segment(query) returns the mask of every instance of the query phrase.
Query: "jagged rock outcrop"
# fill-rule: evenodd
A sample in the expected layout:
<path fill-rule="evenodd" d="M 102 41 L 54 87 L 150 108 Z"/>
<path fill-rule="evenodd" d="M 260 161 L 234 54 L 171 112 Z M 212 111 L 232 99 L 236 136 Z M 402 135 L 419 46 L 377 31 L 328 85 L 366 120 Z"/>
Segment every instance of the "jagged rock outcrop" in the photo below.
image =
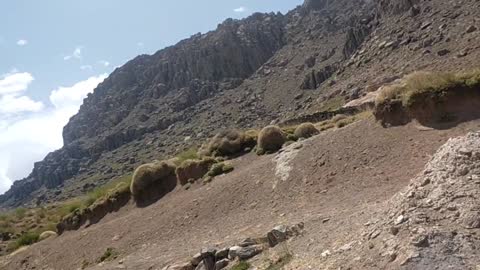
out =
<path fill-rule="evenodd" d="M 337 111 L 344 101 L 364 94 L 370 82 L 380 76 L 393 76 L 440 61 L 451 61 L 457 55 L 461 55 L 462 67 L 474 65 L 474 51 L 478 26 L 473 20 L 478 2 L 470 0 L 461 5 L 450 2 L 397 0 L 309 0 L 286 14 L 255 14 L 243 20 L 227 20 L 214 31 L 196 35 L 151 55 L 141 55 L 117 69 L 86 98 L 79 112 L 64 129 L 65 146 L 35 165 L 33 172 L 25 179 L 15 182 L 10 191 L 0 197 L 0 206 L 7 207 L 23 204 L 46 203 L 79 195 L 120 176 L 130 173 L 137 166 L 161 157 L 167 158 L 187 147 L 200 144 L 217 133 L 228 128 L 248 128 L 265 126 L 274 120 L 281 123 L 294 122 L 300 119 L 325 119 L 335 114 L 323 110 Z M 441 57 L 437 52 L 448 49 L 450 53 Z M 335 97 L 336 102 L 323 106 Z M 456 40 L 456 47 L 452 46 L 451 40 Z M 422 57 L 430 52 L 432 57 Z"/>

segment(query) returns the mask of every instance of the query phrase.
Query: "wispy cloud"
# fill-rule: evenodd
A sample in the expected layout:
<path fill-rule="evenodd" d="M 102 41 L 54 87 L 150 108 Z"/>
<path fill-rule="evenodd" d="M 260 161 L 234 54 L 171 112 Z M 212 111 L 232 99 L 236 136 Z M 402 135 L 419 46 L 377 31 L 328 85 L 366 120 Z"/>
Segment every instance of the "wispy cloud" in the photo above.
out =
<path fill-rule="evenodd" d="M 16 44 L 19 46 L 24 46 L 28 44 L 28 40 L 23 39 L 19 39 L 21 40 L 18 40 Z"/>
<path fill-rule="evenodd" d="M 71 54 L 64 56 L 63 60 L 67 61 L 71 59 L 82 59 L 83 55 L 82 54 L 83 47 L 81 46 L 77 46 L 73 52 Z"/>
<path fill-rule="evenodd" d="M 79 67 L 81 68 L 79 69 L 84 70 L 91 70 L 94 68 L 90 65 L 83 65 Z"/>
<path fill-rule="evenodd" d="M 110 66 L 110 62 L 109 62 L 105 60 L 102 60 L 98 61 L 98 65 L 99 64 L 103 66 L 106 67 Z"/>
<path fill-rule="evenodd" d="M 247 8 L 243 6 L 237 8 L 236 7 L 233 11 L 237 13 L 242 13 L 247 11 Z"/>
<path fill-rule="evenodd" d="M 137 42 L 137 46 L 140 47 L 144 47 L 144 43 L 142 42 Z"/>

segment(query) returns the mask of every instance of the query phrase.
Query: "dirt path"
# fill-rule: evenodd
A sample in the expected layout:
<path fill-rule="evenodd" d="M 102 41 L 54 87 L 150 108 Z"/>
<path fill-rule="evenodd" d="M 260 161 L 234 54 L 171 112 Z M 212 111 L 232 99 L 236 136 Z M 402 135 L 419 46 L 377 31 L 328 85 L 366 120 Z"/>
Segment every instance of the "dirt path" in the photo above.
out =
<path fill-rule="evenodd" d="M 406 126 L 384 129 L 369 119 L 338 130 L 332 130 L 288 148 L 280 154 L 260 157 L 250 154 L 234 160 L 235 170 L 230 174 L 216 178 L 211 184 L 204 186 L 198 185 L 187 191 L 179 188 L 152 206 L 141 209 L 130 206 L 108 216 L 97 225 L 74 232 L 69 232 L 57 238 L 41 242 L 15 255 L 0 259 L 0 269 L 77 269 L 84 265 L 92 269 L 160 269 L 171 262 L 182 261 L 206 246 L 227 246 L 245 237 L 263 234 L 277 224 L 305 222 L 307 234 L 291 243 L 291 250 L 305 261 L 315 265 L 315 260 L 323 251 L 348 245 L 350 236 L 359 232 L 379 204 L 389 198 L 406 185 L 411 178 L 422 169 L 432 153 L 449 138 L 480 128 L 479 122 L 469 122 L 448 130 L 423 131 L 411 124 Z M 94 263 L 110 246 L 119 252 L 119 258 L 114 261 L 99 265 Z"/>

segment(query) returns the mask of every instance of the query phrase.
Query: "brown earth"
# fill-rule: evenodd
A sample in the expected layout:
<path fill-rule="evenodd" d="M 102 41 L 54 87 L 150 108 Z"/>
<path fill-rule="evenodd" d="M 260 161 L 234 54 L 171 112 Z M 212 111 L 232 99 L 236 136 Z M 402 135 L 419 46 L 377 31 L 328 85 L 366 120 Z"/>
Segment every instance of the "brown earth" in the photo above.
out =
<path fill-rule="evenodd" d="M 349 243 L 363 232 L 365 223 L 375 214 L 382 210 L 382 203 L 407 186 L 408 182 L 421 170 L 429 158 L 448 138 L 467 133 L 480 127 L 480 121 L 471 121 L 443 131 L 423 128 L 414 123 L 385 129 L 370 118 L 341 129 L 331 130 L 286 148 L 281 153 L 259 157 L 253 154 L 242 156 L 232 161 L 235 167 L 233 173 L 215 178 L 213 182 L 204 186 L 195 183 L 189 191 L 178 188 L 150 207 L 138 208 L 131 204 L 106 217 L 96 225 L 76 231 L 63 233 L 60 237 L 43 241 L 9 256 L 0 259 L 0 269 L 78 269 L 83 265 L 93 269 L 161 269 L 166 265 L 187 260 L 203 247 L 210 246 L 224 247 L 250 236 L 261 235 L 276 225 L 305 222 L 306 235 L 294 239 L 287 245 L 296 258 L 291 264 L 292 269 L 328 269 L 320 255 L 327 250 L 333 251 Z M 110 262 L 98 264 L 96 262 L 110 246 L 120 253 L 118 258 Z M 380 269 L 376 266 L 370 269 Z"/>

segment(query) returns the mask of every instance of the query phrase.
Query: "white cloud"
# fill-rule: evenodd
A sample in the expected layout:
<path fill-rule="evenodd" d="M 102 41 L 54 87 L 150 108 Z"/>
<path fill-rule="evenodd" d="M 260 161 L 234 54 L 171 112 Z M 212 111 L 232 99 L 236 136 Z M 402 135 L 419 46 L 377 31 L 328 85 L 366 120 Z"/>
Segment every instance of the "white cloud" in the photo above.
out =
<path fill-rule="evenodd" d="M 5 115 L 16 114 L 26 112 L 36 112 L 41 111 L 44 107 L 43 103 L 32 100 L 29 96 L 19 96 L 14 94 L 12 95 L 5 95 L 0 97 L 0 114 L 7 114 Z"/>
<path fill-rule="evenodd" d="M 243 6 L 236 8 L 232 11 L 239 13 L 242 13 L 247 11 L 247 8 Z"/>
<path fill-rule="evenodd" d="M 7 117 L 0 112 L 0 193 L 6 191 L 11 185 L 13 180 L 17 180 L 26 176 L 30 173 L 33 167 L 33 163 L 40 160 L 48 153 L 59 148 L 63 145 L 62 130 L 72 115 L 77 113 L 79 108 L 87 94 L 92 92 L 97 85 L 107 77 L 106 73 L 98 76 L 92 77 L 68 87 L 60 87 L 52 91 L 50 95 L 50 102 L 49 106 L 43 106 L 40 110 L 33 112 L 30 111 L 14 117 Z M 27 103 L 26 99 L 22 99 L 23 101 Z"/>
<path fill-rule="evenodd" d="M 110 62 L 109 62 L 105 60 L 102 60 L 98 61 L 98 65 L 99 64 L 103 66 L 106 67 L 110 66 Z"/>
<path fill-rule="evenodd" d="M 137 46 L 140 47 L 144 47 L 144 43 L 142 42 L 137 42 Z"/>
<path fill-rule="evenodd" d="M 21 39 L 17 41 L 17 45 L 20 46 L 24 46 L 28 44 L 28 41 L 24 39 Z"/>
<path fill-rule="evenodd" d="M 25 91 L 34 79 L 32 75 L 26 72 L 20 73 L 14 68 L 10 73 L 3 75 L 0 81 L 0 118 L 11 117 L 16 114 L 20 113 L 29 112 L 35 112 L 39 111 L 43 109 L 43 102 L 37 102 L 33 100 L 27 96 L 21 94 Z"/>
<path fill-rule="evenodd" d="M 20 73 L 15 69 L 13 69 L 11 73 L 6 74 L 2 76 L 2 79 L 0 79 L 0 95 L 8 94 L 25 91 L 28 87 L 29 84 L 34 80 L 33 76 L 29 73 L 25 72 L 24 73 Z"/>
<path fill-rule="evenodd" d="M 81 68 L 79 69 L 84 70 L 91 70 L 94 68 L 90 65 L 83 65 L 79 67 Z"/>
<path fill-rule="evenodd" d="M 77 83 L 72 86 L 68 87 L 60 87 L 57 89 L 52 91 L 50 95 L 50 101 L 54 106 L 55 108 L 59 109 L 67 107 L 73 107 L 77 109 L 82 103 L 87 94 L 92 92 L 95 87 L 107 77 L 106 73 L 95 77 L 91 77 L 86 80 Z"/>
<path fill-rule="evenodd" d="M 72 53 L 72 54 L 67 55 L 62 58 L 66 61 L 67 61 L 71 59 L 82 59 L 82 53 L 83 47 L 81 46 L 77 46 Z"/>

